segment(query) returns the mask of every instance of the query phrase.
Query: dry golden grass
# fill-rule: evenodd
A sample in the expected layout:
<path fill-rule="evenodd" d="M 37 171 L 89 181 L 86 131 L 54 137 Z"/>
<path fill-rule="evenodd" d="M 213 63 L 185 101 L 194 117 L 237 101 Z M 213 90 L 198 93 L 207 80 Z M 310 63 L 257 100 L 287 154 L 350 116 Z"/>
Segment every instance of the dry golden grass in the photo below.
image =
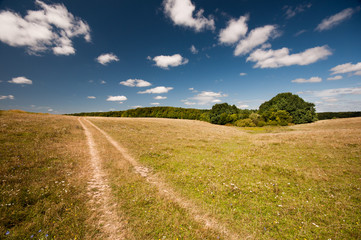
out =
<path fill-rule="evenodd" d="M 361 118 L 323 121 L 311 124 L 276 129 L 266 134 L 259 129 L 243 131 L 239 128 L 218 126 L 196 121 L 160 119 L 133 119 L 91 118 L 90 120 L 113 137 L 137 159 L 165 181 L 178 192 L 215 216 L 219 221 L 224 223 L 233 231 L 255 239 L 284 238 L 305 238 L 360 239 L 360 220 L 361 134 Z"/>
<path fill-rule="evenodd" d="M 167 188 L 164 183 L 160 182 L 158 178 L 144 168 L 138 165 L 129 157 L 125 157 L 97 130 L 89 128 L 94 136 L 98 135 L 95 140 L 101 155 L 103 168 L 108 171 L 108 177 L 112 185 L 114 193 L 117 199 L 119 212 L 125 220 L 124 230 L 127 234 L 126 239 L 215 239 L 220 235 L 216 231 L 205 226 L 194 218 L 184 205 L 190 206 L 187 200 L 179 201 L 172 189 Z"/>
<path fill-rule="evenodd" d="M 76 118 L 60 116 L 24 113 L 17 111 L 2 111 L 0 115 L 0 154 L 1 158 L 0 179 L 0 229 L 1 239 L 27 239 L 31 238 L 40 239 L 94 239 L 98 234 L 99 229 L 95 228 L 90 204 L 88 204 L 87 185 L 89 171 L 88 166 L 88 151 L 83 130 Z"/>
<path fill-rule="evenodd" d="M 329 120 L 310 124 L 279 128 L 250 128 L 246 129 L 213 125 L 208 123 L 187 120 L 114 118 L 87 118 L 123 146 L 135 162 L 129 162 L 97 129 L 86 123 L 94 138 L 99 157 L 100 170 L 106 181 L 99 186 L 111 185 L 107 203 L 113 206 L 109 208 L 120 218 L 121 224 L 113 217 L 113 227 L 119 226 L 125 239 L 230 239 L 224 232 L 205 226 L 205 221 L 200 221 L 195 215 L 214 220 L 229 232 L 238 234 L 240 239 L 361 239 L 361 118 Z M 104 239 L 110 236 L 106 231 L 102 203 L 91 201 L 100 189 L 88 189 L 95 174 L 90 159 L 89 148 L 84 131 L 77 118 L 51 115 L 28 114 L 16 112 L 0 112 L 0 152 L 2 168 L 0 168 L 0 238 L 10 239 L 45 238 L 68 239 Z"/>

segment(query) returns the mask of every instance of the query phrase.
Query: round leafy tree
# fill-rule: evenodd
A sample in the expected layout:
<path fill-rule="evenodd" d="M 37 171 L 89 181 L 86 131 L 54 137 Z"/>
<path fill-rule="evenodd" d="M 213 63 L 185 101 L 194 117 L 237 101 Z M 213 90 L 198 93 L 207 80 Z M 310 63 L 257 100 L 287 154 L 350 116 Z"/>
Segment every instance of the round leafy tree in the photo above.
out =
<path fill-rule="evenodd" d="M 259 108 L 259 114 L 267 121 L 272 121 L 276 113 L 282 110 L 286 111 L 290 116 L 289 120 L 296 124 L 308 123 L 316 120 L 315 104 L 307 102 L 297 95 L 290 93 L 280 93 L 274 97 L 270 100 L 263 103 Z"/>
<path fill-rule="evenodd" d="M 225 124 L 233 122 L 237 120 L 237 115 L 239 111 L 237 107 L 234 105 L 232 105 L 232 106 L 226 103 L 221 103 L 223 104 L 215 104 L 212 108 L 209 114 L 210 120 L 211 123 L 216 124 L 225 125 Z"/>

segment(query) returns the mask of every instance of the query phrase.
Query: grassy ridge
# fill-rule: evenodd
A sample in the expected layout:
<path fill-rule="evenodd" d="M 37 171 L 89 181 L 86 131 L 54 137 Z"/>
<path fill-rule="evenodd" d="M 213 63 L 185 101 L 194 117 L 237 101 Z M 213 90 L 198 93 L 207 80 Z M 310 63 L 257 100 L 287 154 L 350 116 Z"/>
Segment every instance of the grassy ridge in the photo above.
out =
<path fill-rule="evenodd" d="M 278 128 L 283 132 L 266 134 L 249 134 L 236 128 L 217 126 L 195 121 L 178 121 L 163 119 L 91 119 L 94 123 L 109 133 L 146 165 L 162 176 L 180 192 L 215 215 L 236 232 L 246 233 L 255 239 L 283 238 L 310 239 L 316 238 L 347 239 L 359 239 L 361 230 L 360 223 L 361 197 L 360 190 L 361 166 L 360 162 L 361 150 L 361 118 L 343 120 L 321 121 L 313 124 L 287 128 Z"/>
<path fill-rule="evenodd" d="M 87 197 L 85 193 L 86 182 L 79 171 L 83 167 L 87 149 L 83 149 L 85 143 L 83 133 L 75 118 L 56 116 L 8 112 L 0 112 L 0 161 L 1 165 L 0 172 L 0 239 L 7 239 L 83 239 L 97 231 L 87 221 L 90 215 L 85 204 Z"/>

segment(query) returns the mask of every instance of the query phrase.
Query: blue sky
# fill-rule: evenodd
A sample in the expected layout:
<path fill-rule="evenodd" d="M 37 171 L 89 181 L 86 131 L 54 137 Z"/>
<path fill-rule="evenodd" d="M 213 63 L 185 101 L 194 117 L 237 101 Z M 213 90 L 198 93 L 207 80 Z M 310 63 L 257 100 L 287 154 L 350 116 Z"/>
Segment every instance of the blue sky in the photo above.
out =
<path fill-rule="evenodd" d="M 315 104 L 318 112 L 331 111 L 361 111 L 361 3 L 356 0 L 332 1 L 289 1 L 231 0 L 223 1 L 201 0 L 156 0 L 152 1 L 116 0 L 99 1 L 95 0 L 82 1 L 78 0 L 53 1 L 43 0 L 1 0 L 0 8 L 0 109 L 21 109 L 34 112 L 63 113 L 120 110 L 124 110 L 137 107 L 162 106 L 189 107 L 206 109 L 217 103 L 227 102 L 240 108 L 257 109 L 261 103 L 282 92 L 292 92 Z"/>

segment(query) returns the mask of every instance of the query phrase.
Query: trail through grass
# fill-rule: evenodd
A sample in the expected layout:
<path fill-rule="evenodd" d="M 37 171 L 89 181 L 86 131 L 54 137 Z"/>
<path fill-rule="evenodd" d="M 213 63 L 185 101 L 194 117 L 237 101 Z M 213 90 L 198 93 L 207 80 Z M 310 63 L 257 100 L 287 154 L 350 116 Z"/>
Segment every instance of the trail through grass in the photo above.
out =
<path fill-rule="evenodd" d="M 308 239 L 316 238 L 347 239 L 359 239 L 360 235 L 361 166 L 360 162 L 361 150 L 361 119 L 334 120 L 307 125 L 293 127 L 288 131 L 250 134 L 237 128 L 217 126 L 195 121 L 170 120 L 166 119 L 115 119 L 91 118 L 91 121 L 104 130 L 125 147 L 142 163 L 160 176 L 180 193 L 216 216 L 223 222 L 228 222 L 233 231 L 247 234 L 255 239 L 283 238 Z"/>
<path fill-rule="evenodd" d="M 237 233 L 241 238 L 256 239 L 361 239 L 361 118 L 329 120 L 303 125 L 281 128 L 253 128 L 245 129 L 213 125 L 198 121 L 161 119 L 102 118 L 86 118 L 104 131 L 128 152 L 129 156 L 134 159 L 133 164 L 89 123 L 85 122 L 94 139 L 94 143 L 99 157 L 98 162 L 109 187 L 109 202 L 115 208 L 111 211 L 121 219 L 124 239 L 229 239 L 230 237 L 215 228 L 210 228 L 196 218 L 193 209 L 210 219 L 214 219 L 230 232 Z M 105 239 L 104 229 L 97 205 L 91 203 L 92 195 L 88 195 L 92 173 L 89 150 L 83 129 L 76 117 L 69 117 L 9 112 L 0 112 L 0 160 L 2 165 L 0 172 L 0 239 Z M 95 194 L 100 191 L 96 187 L 92 189 Z M 160 188 L 155 182 L 164 184 Z M 191 205 L 183 204 L 178 198 Z"/>

